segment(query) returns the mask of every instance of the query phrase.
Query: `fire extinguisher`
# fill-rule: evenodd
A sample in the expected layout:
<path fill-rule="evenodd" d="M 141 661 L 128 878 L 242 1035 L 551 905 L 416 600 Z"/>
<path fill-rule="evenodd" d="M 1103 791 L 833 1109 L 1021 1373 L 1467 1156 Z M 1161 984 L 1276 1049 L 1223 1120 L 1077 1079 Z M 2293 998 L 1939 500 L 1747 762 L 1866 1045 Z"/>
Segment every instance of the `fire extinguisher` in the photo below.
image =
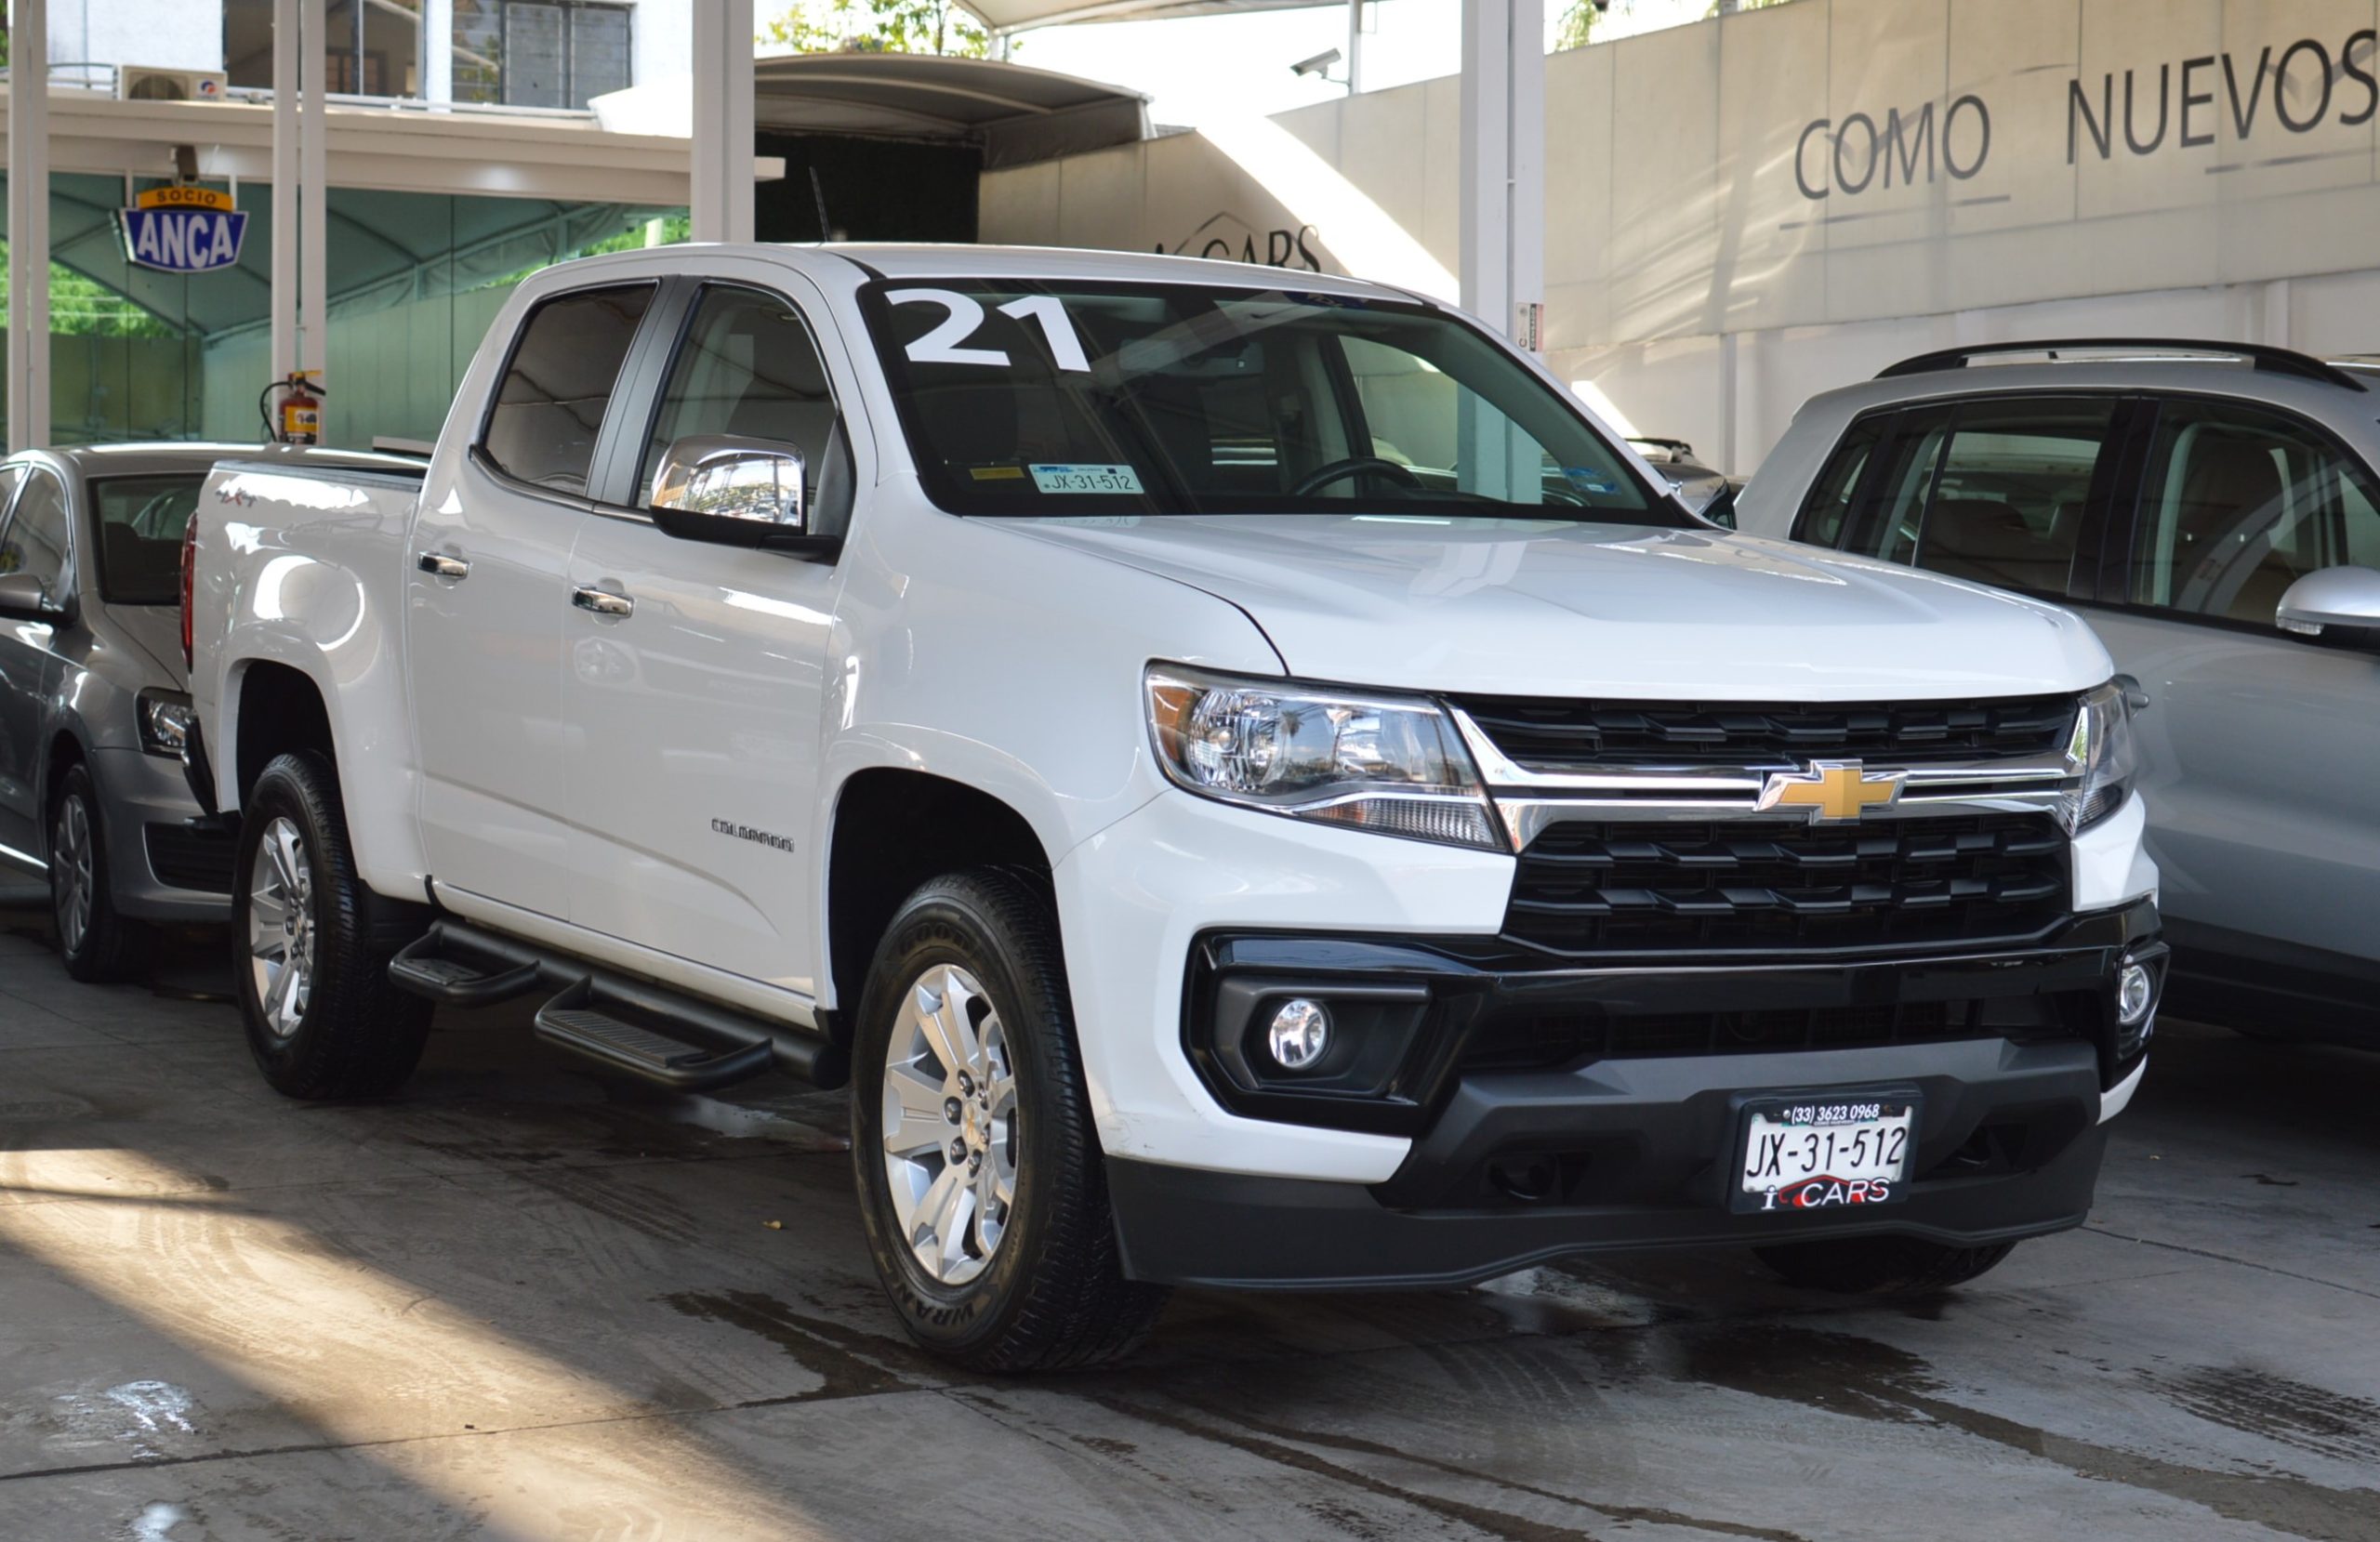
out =
<path fill-rule="evenodd" d="M 311 372 L 299 371 L 267 386 L 265 394 L 282 392 L 277 421 L 269 415 L 266 426 L 271 438 L 283 444 L 310 445 L 319 443 L 321 406 L 328 389 L 311 379 Z"/>

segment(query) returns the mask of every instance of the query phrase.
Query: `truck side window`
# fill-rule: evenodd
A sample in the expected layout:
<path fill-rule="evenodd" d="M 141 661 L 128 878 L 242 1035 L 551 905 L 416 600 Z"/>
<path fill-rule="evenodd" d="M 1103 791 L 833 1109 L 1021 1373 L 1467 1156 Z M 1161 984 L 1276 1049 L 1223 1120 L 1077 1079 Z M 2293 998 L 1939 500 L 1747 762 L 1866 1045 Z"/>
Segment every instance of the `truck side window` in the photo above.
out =
<path fill-rule="evenodd" d="M 757 290 L 718 284 L 706 289 L 691 321 L 659 402 L 641 472 L 638 504 L 649 503 L 661 453 L 672 442 L 689 436 L 724 435 L 791 445 L 806 461 L 813 532 L 839 532 L 848 512 L 852 482 L 848 444 L 839 430 L 838 409 L 819 351 L 805 322 L 783 298 Z"/>
<path fill-rule="evenodd" d="M 68 519 L 65 489 L 55 476 L 36 469 L 29 477 L 4 535 L 0 535 L 0 574 L 29 573 L 41 578 L 46 591 L 54 600 L 63 598 L 63 579 L 68 559 Z"/>
<path fill-rule="evenodd" d="M 2228 402 L 2191 402 L 2164 404 L 2147 466 L 2129 586 L 2135 603 L 2271 626 L 2279 600 L 2296 578 L 2330 566 L 2380 562 L 2380 495 L 2368 471 L 2309 428 L 2281 416 Z"/>
<path fill-rule="evenodd" d="M 561 295 L 540 303 L 525 321 L 486 424 L 482 449 L 499 469 L 518 480 L 574 494 L 584 494 L 600 430 L 630 343 L 654 293 L 654 285 L 642 283 Z"/>

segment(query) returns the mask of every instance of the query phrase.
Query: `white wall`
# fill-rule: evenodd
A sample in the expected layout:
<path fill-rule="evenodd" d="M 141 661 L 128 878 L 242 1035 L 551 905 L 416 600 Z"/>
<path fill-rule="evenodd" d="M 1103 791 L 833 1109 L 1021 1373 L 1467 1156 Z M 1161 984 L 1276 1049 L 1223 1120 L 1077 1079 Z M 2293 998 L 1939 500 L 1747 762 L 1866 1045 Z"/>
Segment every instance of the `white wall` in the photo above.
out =
<path fill-rule="evenodd" d="M 201 0 L 49 0 L 48 16 L 50 54 L 53 60 L 146 65 L 175 69 L 220 70 L 223 66 L 222 7 Z"/>
<path fill-rule="evenodd" d="M 1559 373 L 1595 385 L 1643 432 L 1679 435 L 1733 471 L 1754 467 L 1805 397 L 1928 348 L 2011 337 L 2142 333 L 2290 343 L 2317 352 L 2380 351 L 2380 7 L 2373 0 L 1804 0 L 1551 57 L 1547 62 L 1547 355 Z M 1435 81 L 1284 112 L 1276 120 L 1450 267 L 1453 82 Z M 1106 195 L 1144 212 L 1204 209 L 1207 194 L 1179 198 L 1161 179 L 1182 154 L 1144 161 L 1153 183 L 1067 186 L 1062 224 L 1002 221 L 999 238 L 1119 244 L 1082 202 Z M 1329 220 L 1288 196 L 1280 217 L 1315 222 L 1318 246 L 1366 270 Z M 2128 71 L 2136 101 L 2130 149 L 2122 118 Z M 1898 114 L 1898 153 L 1884 146 Z"/>

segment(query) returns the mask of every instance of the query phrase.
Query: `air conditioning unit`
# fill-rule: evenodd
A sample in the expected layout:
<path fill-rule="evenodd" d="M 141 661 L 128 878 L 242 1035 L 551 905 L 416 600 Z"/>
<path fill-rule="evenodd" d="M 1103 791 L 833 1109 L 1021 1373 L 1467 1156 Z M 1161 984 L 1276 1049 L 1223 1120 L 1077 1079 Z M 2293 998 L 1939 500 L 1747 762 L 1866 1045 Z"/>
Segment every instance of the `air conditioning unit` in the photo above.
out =
<path fill-rule="evenodd" d="M 118 69 L 118 95 L 121 99 L 150 101 L 219 101 L 226 99 L 227 77 L 223 72 L 124 65 Z"/>

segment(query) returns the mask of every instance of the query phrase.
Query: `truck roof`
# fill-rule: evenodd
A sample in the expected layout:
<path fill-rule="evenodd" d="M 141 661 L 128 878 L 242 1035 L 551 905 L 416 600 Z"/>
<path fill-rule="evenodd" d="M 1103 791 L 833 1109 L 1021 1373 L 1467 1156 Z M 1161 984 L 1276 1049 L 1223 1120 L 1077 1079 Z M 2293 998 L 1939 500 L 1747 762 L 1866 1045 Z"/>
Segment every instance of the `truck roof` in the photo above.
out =
<path fill-rule="evenodd" d="M 815 248 L 845 258 L 882 277 L 900 279 L 1041 279 L 1100 282 L 1137 281 L 1265 289 L 1292 286 L 1298 291 L 1407 301 L 1418 297 L 1389 286 L 1319 272 L 1165 254 L 1056 247 L 913 244 L 842 244 Z"/>

